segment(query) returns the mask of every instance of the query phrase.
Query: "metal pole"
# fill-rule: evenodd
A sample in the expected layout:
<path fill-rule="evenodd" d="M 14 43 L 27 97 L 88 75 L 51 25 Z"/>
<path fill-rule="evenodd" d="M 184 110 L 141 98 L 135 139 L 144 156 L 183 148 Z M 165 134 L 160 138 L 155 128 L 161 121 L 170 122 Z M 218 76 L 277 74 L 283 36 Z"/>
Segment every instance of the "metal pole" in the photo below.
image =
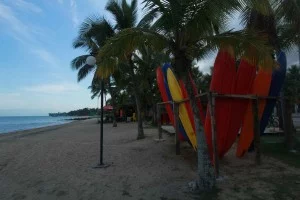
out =
<path fill-rule="evenodd" d="M 104 82 L 102 78 L 101 81 L 101 115 L 100 130 L 100 165 L 103 165 L 103 102 L 104 86 Z"/>
<path fill-rule="evenodd" d="M 103 102 L 104 98 L 103 97 L 104 85 L 104 81 L 105 80 L 101 79 L 101 90 L 100 94 L 101 102 L 101 112 L 100 116 L 101 120 L 100 125 L 100 161 L 98 165 L 92 168 L 106 168 L 110 166 L 110 164 L 104 164 L 103 161 L 103 120 L 104 122 L 103 117 Z"/>

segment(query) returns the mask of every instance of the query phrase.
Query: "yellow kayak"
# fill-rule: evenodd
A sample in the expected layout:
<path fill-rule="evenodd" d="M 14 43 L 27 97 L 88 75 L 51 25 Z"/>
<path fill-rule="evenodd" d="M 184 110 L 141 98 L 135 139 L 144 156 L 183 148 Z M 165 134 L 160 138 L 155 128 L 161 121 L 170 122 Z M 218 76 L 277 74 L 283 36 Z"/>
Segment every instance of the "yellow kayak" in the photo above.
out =
<path fill-rule="evenodd" d="M 189 118 L 188 113 L 188 112 L 184 103 L 181 103 L 179 106 L 179 115 L 180 121 L 181 121 L 187 135 L 194 149 L 198 148 L 197 147 L 197 142 L 196 135 L 193 129 L 192 124 Z M 182 93 L 180 86 L 174 74 L 170 68 L 168 68 L 167 71 L 167 78 L 168 84 L 173 101 L 179 101 L 184 99 Z"/>

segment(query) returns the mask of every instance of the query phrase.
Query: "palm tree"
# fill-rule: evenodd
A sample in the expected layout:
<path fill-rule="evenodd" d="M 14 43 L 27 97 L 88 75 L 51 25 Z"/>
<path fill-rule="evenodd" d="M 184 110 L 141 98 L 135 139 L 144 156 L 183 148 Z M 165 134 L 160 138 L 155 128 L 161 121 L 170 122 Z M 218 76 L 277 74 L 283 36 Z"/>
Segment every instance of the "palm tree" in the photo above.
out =
<path fill-rule="evenodd" d="M 170 58 L 167 54 L 159 52 L 154 51 L 150 46 L 145 44 L 137 50 L 139 51 L 133 53 L 133 61 L 137 67 L 136 68 L 136 77 L 139 83 L 139 91 L 142 95 L 142 102 L 144 110 L 144 113 L 147 113 L 149 106 L 152 106 L 152 111 L 153 115 L 152 119 L 152 123 L 156 123 L 156 106 L 155 102 L 158 102 L 160 99 L 160 97 L 156 83 L 154 80 L 156 79 L 155 72 L 156 68 L 163 65 L 163 63 L 170 62 Z"/>
<path fill-rule="evenodd" d="M 125 53 L 123 58 L 119 60 L 117 66 L 118 70 L 122 75 L 122 80 L 128 80 L 129 88 L 131 88 L 135 98 L 137 116 L 138 120 L 138 134 L 137 139 L 143 139 L 144 137 L 143 125 L 142 106 L 142 92 L 140 88 L 139 79 L 138 69 L 140 66 L 135 62 L 134 58 L 136 58 L 136 51 L 131 51 Z M 129 5 L 126 0 L 123 0 L 119 2 L 115 0 L 110 0 L 105 8 L 112 14 L 114 19 L 116 23 L 114 27 L 115 34 L 127 29 L 132 28 L 147 28 L 149 23 L 152 19 L 148 17 L 141 20 L 142 21 L 137 22 L 137 0 L 132 0 Z M 105 74 L 106 66 L 113 67 L 117 67 L 112 65 L 112 63 L 117 63 L 113 56 L 109 56 L 106 58 L 99 58 L 97 59 L 99 67 L 96 72 L 99 76 L 103 76 Z"/>
<path fill-rule="evenodd" d="M 300 71 L 299 66 L 295 65 L 293 65 L 289 68 L 288 69 L 287 74 L 284 87 L 284 92 L 285 96 L 289 96 L 291 99 L 293 104 L 298 103 L 300 99 L 300 81 L 299 79 L 300 75 Z"/>
<path fill-rule="evenodd" d="M 183 79 L 186 85 L 194 112 L 195 124 L 201 124 L 200 122 L 196 100 L 193 94 L 192 86 L 188 78 L 188 73 L 191 69 L 192 63 L 195 59 L 201 59 L 213 50 L 217 49 L 221 46 L 233 45 L 236 51 L 243 52 L 241 51 L 250 47 L 257 49 L 265 49 L 265 43 L 260 39 L 245 31 L 234 32 L 230 31 L 225 32 L 225 26 L 228 14 L 237 9 L 241 9 L 242 5 L 237 0 L 228 0 L 224 1 L 216 0 L 184 0 L 178 1 L 166 0 L 162 1 L 156 0 L 144 0 L 145 6 L 147 10 L 144 20 L 155 19 L 150 29 L 138 28 L 125 29 L 109 40 L 96 57 L 104 59 L 107 57 L 117 57 L 121 60 L 126 58 L 129 55 L 137 48 L 147 43 L 152 46 L 158 51 L 169 52 L 172 58 L 172 64 L 179 78 Z M 198 185 L 200 190 L 207 190 L 212 188 L 215 183 L 215 177 L 209 157 L 205 137 L 201 126 L 196 127 L 198 146 L 198 170 L 199 178 Z M 268 54 L 268 51 L 259 51 L 263 54 Z"/>
<path fill-rule="evenodd" d="M 80 27 L 78 37 L 74 40 L 73 45 L 74 48 L 84 48 L 88 53 L 88 54 L 76 57 L 71 63 L 72 68 L 78 71 L 78 82 L 84 78 L 90 73 L 94 73 L 98 76 L 103 76 L 103 71 L 95 66 L 91 66 L 86 64 L 85 63 L 86 58 L 90 55 L 96 56 L 106 41 L 120 31 L 127 28 L 138 27 L 147 27 L 148 21 L 150 20 L 144 20 L 137 23 L 137 0 L 132 0 L 129 5 L 126 0 L 123 0 L 119 2 L 115 0 L 112 0 L 107 3 L 106 10 L 112 14 L 116 24 L 113 25 L 108 21 L 104 18 L 90 17 L 85 20 Z M 144 134 L 142 122 L 142 111 L 140 93 L 136 90 L 134 90 L 137 110 L 138 124 L 138 139 L 144 138 Z M 135 80 L 135 73 L 132 66 L 129 71 L 125 70 L 122 72 L 130 72 L 129 80 L 137 87 L 138 85 Z M 123 67 L 125 62 L 128 65 L 133 66 L 131 56 L 127 56 L 127 61 L 122 63 Z M 116 67 L 114 60 L 112 60 L 106 64 L 111 67 Z M 111 93 L 112 102 L 114 102 L 114 96 L 113 91 L 111 87 L 108 88 Z M 113 78 L 109 78 L 107 83 L 111 84 L 110 80 Z M 117 123 L 115 121 L 114 125 Z"/>
<path fill-rule="evenodd" d="M 104 91 L 105 97 L 108 92 L 111 96 L 111 97 L 110 101 L 113 108 L 112 110 L 113 116 L 113 127 L 117 127 L 117 122 L 115 114 L 116 112 L 116 99 L 115 101 L 116 95 L 116 88 L 117 88 L 114 83 L 113 78 L 114 77 L 112 74 L 111 76 L 103 81 L 104 85 Z M 101 83 L 102 83 L 101 79 L 96 76 L 95 75 L 92 81 L 91 86 L 89 86 L 89 88 L 91 91 L 92 95 L 91 97 L 92 99 L 100 95 L 101 89 Z"/>
<path fill-rule="evenodd" d="M 73 42 L 73 48 L 84 48 L 89 54 L 79 56 L 73 59 L 71 63 L 71 67 L 75 70 L 78 70 L 77 79 L 79 82 L 86 77 L 90 73 L 94 73 L 97 66 L 91 66 L 86 64 L 86 60 L 88 56 L 92 55 L 96 55 L 101 47 L 108 38 L 114 36 L 114 29 L 108 21 L 103 18 L 89 17 L 82 23 L 80 27 L 78 36 Z M 92 99 L 100 93 L 101 89 L 100 84 L 100 80 L 96 77 L 94 77 L 90 87 L 92 95 Z M 108 90 L 111 95 L 112 103 L 114 99 L 114 95 L 111 88 L 111 80 L 109 77 L 106 82 L 108 83 L 108 87 L 106 91 Z M 116 120 L 114 115 L 113 120 L 113 127 L 117 126 Z M 115 106 L 113 103 L 113 109 Z"/>
<path fill-rule="evenodd" d="M 282 46 L 287 47 L 296 46 L 300 49 L 300 20 L 299 16 L 300 10 L 300 1 L 298 0 L 277 0 L 275 4 L 274 3 L 274 8 L 276 16 L 276 19 L 279 23 L 278 27 L 280 38 L 280 39 Z M 300 51 L 299 53 L 299 63 L 300 61 Z"/>

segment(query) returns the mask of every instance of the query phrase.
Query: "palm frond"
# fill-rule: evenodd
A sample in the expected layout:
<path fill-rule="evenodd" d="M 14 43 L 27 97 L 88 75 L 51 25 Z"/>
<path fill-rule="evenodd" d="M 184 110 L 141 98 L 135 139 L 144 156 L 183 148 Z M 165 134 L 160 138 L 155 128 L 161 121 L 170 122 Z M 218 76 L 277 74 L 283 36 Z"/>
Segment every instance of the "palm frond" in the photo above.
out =
<path fill-rule="evenodd" d="M 133 29 L 127 29 L 120 31 L 117 35 L 112 38 L 110 38 L 100 51 L 97 57 L 97 60 L 102 60 L 106 58 L 113 57 L 117 57 L 122 60 L 127 59 L 130 54 L 136 49 L 143 46 L 146 42 L 149 45 L 153 46 L 154 48 L 158 50 L 163 50 L 167 45 L 168 47 L 168 39 L 162 35 L 159 34 L 155 32 L 145 29 L 131 28 Z"/>
<path fill-rule="evenodd" d="M 115 57 L 107 57 L 104 59 L 100 59 L 102 60 L 97 61 L 97 67 L 95 73 L 95 77 L 102 79 L 108 78 L 110 76 L 118 69 L 119 60 Z"/>
<path fill-rule="evenodd" d="M 150 28 L 150 24 L 154 21 L 154 19 L 158 17 L 158 8 L 154 8 L 156 9 L 153 9 L 146 13 L 142 18 L 137 25 L 137 28 Z"/>
<path fill-rule="evenodd" d="M 283 20 L 287 23 L 297 25 L 299 28 L 300 22 L 299 14 L 300 12 L 300 1 L 298 0 L 276 0 L 274 4 L 276 15 L 279 21 L 282 20 Z"/>
<path fill-rule="evenodd" d="M 110 0 L 107 5 L 106 8 L 106 10 L 110 12 L 113 16 L 116 23 L 115 28 L 115 29 L 120 30 L 133 27 L 136 25 L 137 15 L 137 1 L 135 0 L 132 1 L 130 5 L 128 4 L 126 0 L 121 0 L 123 1 L 119 2 L 116 0 Z"/>
<path fill-rule="evenodd" d="M 280 48 L 278 41 L 277 34 L 276 26 L 275 13 L 272 6 L 272 2 L 269 0 L 263 0 L 259 1 L 255 0 L 248 0 L 248 4 L 246 6 L 243 10 L 242 18 L 242 22 L 246 27 L 246 28 L 260 33 L 267 37 L 268 39 L 269 44 L 276 48 Z"/>
<path fill-rule="evenodd" d="M 89 55 L 82 55 L 80 56 L 79 56 L 75 58 L 71 61 L 71 67 L 73 70 L 77 70 L 82 67 L 85 63 L 87 58 Z"/>
<path fill-rule="evenodd" d="M 239 31 L 231 32 L 233 31 L 229 31 L 224 33 L 213 36 L 204 37 L 202 41 L 206 41 L 206 46 L 205 44 L 204 48 L 209 49 L 218 49 L 223 46 L 232 46 L 234 49 L 236 55 L 245 56 L 246 56 L 249 61 L 256 64 L 272 54 L 273 53 L 273 49 L 267 45 L 267 39 L 257 35 L 257 33 L 249 31 Z"/>
<path fill-rule="evenodd" d="M 85 78 L 88 74 L 94 70 L 95 70 L 95 66 L 91 66 L 86 64 L 80 68 L 78 72 L 77 77 L 78 82 Z"/>
<path fill-rule="evenodd" d="M 278 37 L 281 48 L 288 50 L 289 50 L 293 49 L 294 45 L 296 45 L 300 44 L 300 33 L 297 27 L 292 24 L 281 24 L 280 26 L 279 24 L 277 28 L 278 32 Z"/>

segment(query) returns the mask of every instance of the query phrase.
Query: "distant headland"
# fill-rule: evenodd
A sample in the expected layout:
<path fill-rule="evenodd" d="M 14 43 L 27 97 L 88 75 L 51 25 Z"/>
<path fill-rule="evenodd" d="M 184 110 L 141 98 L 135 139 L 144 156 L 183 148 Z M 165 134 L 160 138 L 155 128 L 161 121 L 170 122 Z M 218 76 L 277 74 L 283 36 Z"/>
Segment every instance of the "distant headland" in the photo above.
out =
<path fill-rule="evenodd" d="M 99 109 L 95 108 L 82 108 L 84 109 L 75 110 L 67 112 L 50 113 L 49 112 L 49 116 L 54 117 L 71 116 L 94 116 L 98 115 L 98 113 Z"/>

